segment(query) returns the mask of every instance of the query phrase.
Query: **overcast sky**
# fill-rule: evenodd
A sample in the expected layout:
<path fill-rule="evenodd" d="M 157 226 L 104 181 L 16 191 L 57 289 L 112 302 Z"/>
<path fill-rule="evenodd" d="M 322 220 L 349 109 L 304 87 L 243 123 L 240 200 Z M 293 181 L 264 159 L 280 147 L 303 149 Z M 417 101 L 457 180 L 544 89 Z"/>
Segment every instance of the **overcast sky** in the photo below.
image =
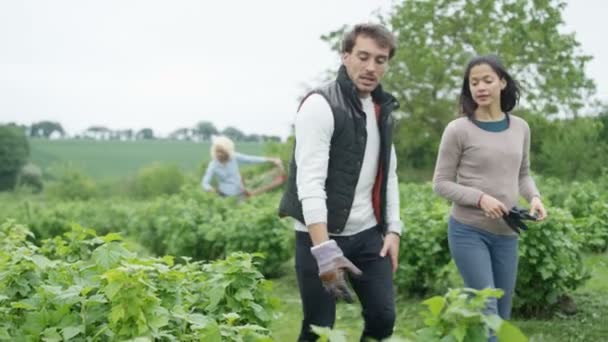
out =
<path fill-rule="evenodd" d="M 307 85 L 317 84 L 323 71 L 338 64 L 338 57 L 318 37 L 345 24 L 351 24 L 375 18 L 378 10 L 385 12 L 391 6 L 392 0 L 310 0 L 304 1 L 270 0 L 211 1 L 199 0 L 99 0 L 95 1 L 77 0 L 0 0 L 0 122 L 14 121 L 26 124 L 42 120 L 59 121 L 70 134 L 77 133 L 92 125 L 104 125 L 113 129 L 152 127 L 157 133 L 166 134 L 179 127 L 192 127 L 197 121 L 210 120 L 221 129 L 231 124 L 248 133 L 287 135 L 299 97 Z M 608 100 L 608 46 L 605 42 L 608 0 L 571 0 L 565 13 L 566 31 L 575 32 L 584 52 L 595 57 L 586 71 L 597 83 L 599 97 Z"/>

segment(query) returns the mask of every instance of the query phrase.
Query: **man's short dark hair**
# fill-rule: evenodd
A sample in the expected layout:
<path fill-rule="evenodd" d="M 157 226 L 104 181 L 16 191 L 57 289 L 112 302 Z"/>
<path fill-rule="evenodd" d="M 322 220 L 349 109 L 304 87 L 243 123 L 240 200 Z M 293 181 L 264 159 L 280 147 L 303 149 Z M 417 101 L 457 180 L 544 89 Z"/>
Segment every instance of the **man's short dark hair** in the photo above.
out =
<path fill-rule="evenodd" d="M 361 35 L 372 38 L 381 48 L 389 48 L 389 59 L 391 59 L 394 55 L 396 47 L 396 39 L 392 33 L 382 25 L 378 24 L 364 23 L 355 25 L 353 29 L 346 34 L 342 43 L 342 53 L 351 53 L 356 41 L 357 37 Z"/>

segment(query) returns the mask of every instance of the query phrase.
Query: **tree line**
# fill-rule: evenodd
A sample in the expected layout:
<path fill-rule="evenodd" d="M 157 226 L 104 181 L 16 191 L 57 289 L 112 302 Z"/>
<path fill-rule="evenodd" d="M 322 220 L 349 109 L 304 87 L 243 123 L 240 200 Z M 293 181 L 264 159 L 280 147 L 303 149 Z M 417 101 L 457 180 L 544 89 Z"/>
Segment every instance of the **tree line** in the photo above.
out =
<path fill-rule="evenodd" d="M 98 125 L 90 126 L 85 130 L 69 137 L 62 125 L 58 122 L 45 120 L 33 123 L 29 126 L 20 124 L 10 123 L 7 125 L 19 128 L 24 132 L 27 137 L 48 139 L 61 138 L 103 140 L 119 140 L 123 141 L 142 140 L 153 140 L 160 139 L 184 141 L 194 141 L 199 142 L 210 141 L 211 137 L 215 135 L 224 135 L 236 141 L 245 142 L 266 142 L 270 141 L 281 142 L 280 136 L 260 134 L 248 134 L 233 126 L 229 126 L 220 131 L 212 122 L 206 121 L 202 121 L 191 127 L 178 128 L 165 137 L 161 137 L 155 133 L 152 128 L 145 128 L 137 130 L 131 129 L 111 129 L 107 127 Z"/>

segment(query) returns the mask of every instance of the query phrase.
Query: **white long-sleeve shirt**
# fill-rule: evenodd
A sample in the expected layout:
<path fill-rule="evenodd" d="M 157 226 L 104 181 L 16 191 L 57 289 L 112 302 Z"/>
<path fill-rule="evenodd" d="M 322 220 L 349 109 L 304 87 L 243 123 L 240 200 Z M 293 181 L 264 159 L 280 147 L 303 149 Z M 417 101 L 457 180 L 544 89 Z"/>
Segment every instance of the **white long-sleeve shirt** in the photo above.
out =
<path fill-rule="evenodd" d="M 325 185 L 329 161 L 329 151 L 334 128 L 334 118 L 329 104 L 322 95 L 312 94 L 305 100 L 296 116 L 295 125 L 296 146 L 295 157 L 297 168 L 296 183 L 306 225 L 317 223 L 327 223 L 327 213 Z M 371 96 L 361 99 L 363 109 L 366 115 L 367 133 L 367 139 L 363 162 L 360 173 L 351 210 L 345 226 L 343 232 L 335 235 L 349 236 L 376 226 L 377 222 L 373 209 L 372 198 L 372 192 L 377 173 L 380 149 L 380 137 L 373 103 Z M 401 234 L 402 224 L 400 217 L 398 181 L 396 171 L 396 154 L 393 146 L 391 150 L 391 155 L 387 185 L 387 196 L 386 219 L 388 226 L 388 231 Z M 306 226 L 296 220 L 295 229 L 299 231 L 307 231 Z"/>

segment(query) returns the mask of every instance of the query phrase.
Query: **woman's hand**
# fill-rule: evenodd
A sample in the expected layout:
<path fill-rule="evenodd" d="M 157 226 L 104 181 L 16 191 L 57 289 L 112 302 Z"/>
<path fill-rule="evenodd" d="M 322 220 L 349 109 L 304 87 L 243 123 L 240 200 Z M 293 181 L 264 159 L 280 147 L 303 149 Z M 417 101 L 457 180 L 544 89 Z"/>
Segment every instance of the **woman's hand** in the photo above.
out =
<path fill-rule="evenodd" d="M 538 221 L 542 221 L 543 220 L 547 217 L 547 213 L 542 202 L 540 198 L 535 196 L 531 201 L 530 203 L 531 207 L 530 212 L 532 215 L 536 216 Z"/>
<path fill-rule="evenodd" d="M 486 194 L 483 194 L 480 200 L 480 207 L 484 212 L 486 216 L 495 219 L 501 218 L 502 216 L 506 215 L 510 212 L 503 203 L 491 196 Z"/>

